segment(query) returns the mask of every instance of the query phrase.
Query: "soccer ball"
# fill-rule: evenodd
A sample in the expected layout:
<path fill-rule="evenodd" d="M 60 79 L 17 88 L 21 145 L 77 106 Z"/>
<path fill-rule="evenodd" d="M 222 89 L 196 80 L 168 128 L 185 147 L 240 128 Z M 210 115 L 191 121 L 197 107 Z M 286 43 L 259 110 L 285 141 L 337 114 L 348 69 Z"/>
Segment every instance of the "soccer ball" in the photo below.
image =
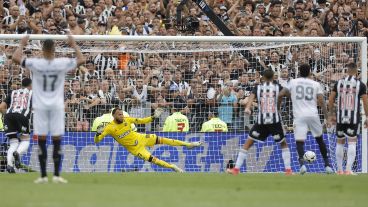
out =
<path fill-rule="evenodd" d="M 304 157 L 303 155 L 304 160 L 310 163 L 314 162 L 316 159 L 316 154 L 312 151 L 307 151 L 306 153 L 305 151 Z"/>

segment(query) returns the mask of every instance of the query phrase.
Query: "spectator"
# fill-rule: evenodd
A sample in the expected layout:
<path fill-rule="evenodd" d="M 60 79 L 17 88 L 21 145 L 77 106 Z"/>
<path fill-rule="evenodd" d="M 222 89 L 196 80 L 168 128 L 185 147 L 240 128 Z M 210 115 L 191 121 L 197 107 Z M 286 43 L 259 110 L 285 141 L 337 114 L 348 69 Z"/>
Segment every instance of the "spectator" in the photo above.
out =
<path fill-rule="evenodd" d="M 219 118 L 225 122 L 228 126 L 231 131 L 233 128 L 233 117 L 235 110 L 237 106 L 237 99 L 235 95 L 231 93 L 231 89 L 228 87 L 224 87 L 221 94 L 220 94 L 218 98 L 219 106 L 218 108 Z"/>

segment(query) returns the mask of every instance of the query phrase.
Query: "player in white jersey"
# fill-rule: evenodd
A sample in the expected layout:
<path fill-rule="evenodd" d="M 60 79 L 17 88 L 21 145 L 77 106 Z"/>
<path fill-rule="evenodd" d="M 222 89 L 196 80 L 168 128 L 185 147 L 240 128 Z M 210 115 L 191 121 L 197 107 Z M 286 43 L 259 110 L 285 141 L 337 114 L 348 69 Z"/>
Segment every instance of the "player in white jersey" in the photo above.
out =
<path fill-rule="evenodd" d="M 41 177 L 34 181 L 37 183 L 47 183 L 48 181 L 46 170 L 47 151 L 46 144 L 46 137 L 49 133 L 52 137 L 54 147 L 53 149 L 54 173 L 53 182 L 58 183 L 67 183 L 67 181 L 60 177 L 60 170 L 61 152 L 60 148 L 61 142 L 61 137 L 64 133 L 65 129 L 64 91 L 65 74 L 85 62 L 85 60 L 72 36 L 68 36 L 68 42 L 70 46 L 75 49 L 76 54 L 76 58 L 55 58 L 55 45 L 54 41 L 49 39 L 45 40 L 42 47 L 43 57 L 41 58 L 24 58 L 22 54 L 23 49 L 27 44 L 30 36 L 25 36 L 21 41 L 19 46 L 13 55 L 13 61 L 30 70 L 32 74 L 33 84 L 33 95 L 32 102 L 34 113 L 34 134 L 38 136 L 39 153 L 39 157 L 41 172 Z"/>
<path fill-rule="evenodd" d="M 327 152 L 327 148 L 323 140 L 323 129 L 319 117 L 317 105 L 321 107 L 324 115 L 327 119 L 327 110 L 324 99 L 323 90 L 319 83 L 311 79 L 311 75 L 310 66 L 307 64 L 302 64 L 299 68 L 299 72 L 301 77 L 291 80 L 287 86 L 280 92 L 278 100 L 280 104 L 283 96 L 291 96 L 294 120 L 294 133 L 299 157 L 300 169 L 300 173 L 303 174 L 308 170 L 304 164 L 304 143 L 307 137 L 308 130 L 310 131 L 315 138 L 319 146 L 320 151 L 324 160 L 325 164 L 326 173 L 334 173 L 329 163 Z"/>

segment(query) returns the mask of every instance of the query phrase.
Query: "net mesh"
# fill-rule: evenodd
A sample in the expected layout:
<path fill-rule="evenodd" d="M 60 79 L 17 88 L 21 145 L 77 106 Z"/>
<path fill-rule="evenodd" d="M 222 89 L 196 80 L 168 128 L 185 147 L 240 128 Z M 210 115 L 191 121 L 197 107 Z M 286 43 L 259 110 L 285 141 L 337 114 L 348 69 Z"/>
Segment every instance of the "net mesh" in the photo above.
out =
<path fill-rule="evenodd" d="M 360 65 L 360 44 L 351 42 L 343 43 L 321 42 L 273 42 L 269 43 L 261 42 L 239 43 L 219 42 L 150 42 L 96 41 L 79 41 L 78 44 L 87 60 L 85 64 L 67 75 L 65 83 L 66 131 L 63 141 L 63 171 L 85 172 L 158 171 L 168 171 L 132 156 L 109 137 L 96 146 L 93 142 L 93 133 L 90 133 L 94 119 L 109 111 L 118 105 L 132 117 L 149 117 L 157 107 L 164 108 L 162 116 L 149 124 L 136 126 L 139 133 L 156 133 L 169 138 L 191 141 L 203 140 L 204 146 L 191 150 L 180 147 L 163 146 L 159 145 L 149 149 L 158 158 L 174 163 L 190 172 L 206 171 L 213 172 L 221 172 L 225 170 L 229 161 L 235 159 L 239 148 L 245 141 L 249 130 L 256 120 L 257 107 L 254 103 L 254 114 L 248 117 L 244 112 L 250 94 L 255 85 L 261 81 L 261 73 L 269 67 L 276 72 L 275 80 L 284 87 L 290 79 L 298 76 L 298 66 L 303 63 L 309 63 L 312 67 L 314 78 L 324 86 L 326 101 L 331 88 L 336 81 L 344 76 L 346 63 L 355 62 Z M 257 143 L 250 150 L 245 163 L 241 170 L 249 172 L 279 172 L 284 170 L 280 147 L 270 138 L 264 144 Z M 28 71 L 12 63 L 11 54 L 18 45 L 18 41 L 0 41 L 3 50 L 1 77 L 1 95 L 3 101 L 11 89 L 19 88 L 21 78 L 31 76 Z M 189 118 L 189 133 L 162 133 L 163 125 L 166 119 L 171 113 L 170 109 L 179 95 L 188 105 L 182 112 Z M 285 98 L 282 104 L 282 117 L 287 133 L 287 141 L 291 149 L 293 171 L 299 170 L 293 130 L 292 104 Z M 219 112 L 219 117 L 228 124 L 229 133 L 200 133 L 202 125 L 208 118 L 208 113 L 211 109 Z M 316 152 L 318 160 L 308 166 L 310 172 L 324 172 L 323 161 L 319 152 L 318 146 L 313 138 L 309 137 L 306 142 L 306 149 Z M 32 141 L 29 152 L 22 157 L 23 163 L 38 171 L 37 143 Z M 74 51 L 69 48 L 65 41 L 56 41 L 56 56 L 65 57 L 73 57 Z M 33 39 L 24 51 L 30 57 L 41 56 L 41 41 Z M 336 139 L 333 134 L 326 131 L 325 140 L 328 144 L 332 164 L 334 163 Z M 361 150 L 359 146 L 355 171 L 361 171 Z M 52 169 L 52 160 L 50 156 L 48 166 Z"/>

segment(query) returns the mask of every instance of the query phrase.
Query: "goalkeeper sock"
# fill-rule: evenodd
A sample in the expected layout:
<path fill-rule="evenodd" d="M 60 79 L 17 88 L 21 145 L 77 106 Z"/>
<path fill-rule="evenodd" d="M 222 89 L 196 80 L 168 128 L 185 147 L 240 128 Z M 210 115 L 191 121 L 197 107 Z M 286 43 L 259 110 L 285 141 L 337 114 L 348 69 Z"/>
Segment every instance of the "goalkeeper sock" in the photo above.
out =
<path fill-rule="evenodd" d="M 247 150 L 244 149 L 240 149 L 238 155 L 235 166 L 235 168 L 241 169 L 240 168 L 243 164 L 247 154 Z"/>
<path fill-rule="evenodd" d="M 45 177 L 47 176 L 46 169 L 47 154 L 46 141 L 47 140 L 44 140 L 38 139 L 39 151 L 39 158 L 41 173 L 41 177 Z"/>
<path fill-rule="evenodd" d="M 169 168 L 173 168 L 173 165 L 170 164 L 164 161 L 152 156 L 151 155 L 148 161 L 153 163 L 162 167 Z"/>
<path fill-rule="evenodd" d="M 315 138 L 319 146 L 320 151 L 325 163 L 325 167 L 328 166 L 330 166 L 328 157 L 327 152 L 327 148 L 325 143 L 322 137 L 322 136 L 318 137 Z"/>
<path fill-rule="evenodd" d="M 282 157 L 284 162 L 285 168 L 286 169 L 291 169 L 291 164 L 289 163 L 291 163 L 290 159 L 291 159 L 290 151 L 288 147 L 284 148 L 282 150 Z"/>
<path fill-rule="evenodd" d="M 159 140 L 159 144 L 164 144 L 172 146 L 188 146 L 186 147 L 190 146 L 190 143 L 181 141 L 179 140 L 172 139 L 160 137 L 158 138 Z"/>
<path fill-rule="evenodd" d="M 60 173 L 61 154 L 61 150 L 60 148 L 61 140 L 59 139 L 54 139 L 53 142 L 54 147 L 53 152 L 54 169 L 54 174 L 55 176 L 59 176 L 60 175 L 59 171 Z"/>
<path fill-rule="evenodd" d="M 300 166 L 304 165 L 304 160 L 303 155 L 304 157 L 304 141 L 296 141 L 297 150 L 299 159 L 299 162 Z"/>
<path fill-rule="evenodd" d="M 13 163 L 14 159 L 13 154 L 16 150 L 18 146 L 19 142 L 17 139 L 10 139 L 9 142 L 10 145 L 7 152 L 7 165 L 13 167 Z"/>
<path fill-rule="evenodd" d="M 347 158 L 346 171 L 350 171 L 352 170 L 352 166 L 355 160 L 356 156 L 356 142 L 350 142 L 348 143 Z"/>
<path fill-rule="evenodd" d="M 343 165 L 344 149 L 344 144 L 337 143 L 336 150 L 336 154 L 337 170 L 339 171 L 343 171 Z"/>

